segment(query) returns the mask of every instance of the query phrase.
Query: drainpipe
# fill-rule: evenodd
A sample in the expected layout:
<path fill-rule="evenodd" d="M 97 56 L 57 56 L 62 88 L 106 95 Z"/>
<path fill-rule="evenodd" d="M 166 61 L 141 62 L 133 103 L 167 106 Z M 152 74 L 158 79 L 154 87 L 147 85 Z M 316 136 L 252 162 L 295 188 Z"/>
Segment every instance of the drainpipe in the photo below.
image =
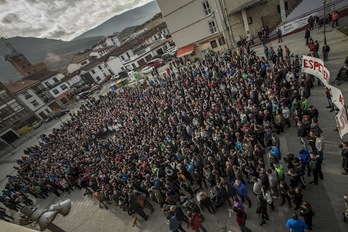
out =
<path fill-rule="evenodd" d="M 285 23 L 287 20 L 285 6 L 284 0 L 279 0 L 280 8 L 281 17 L 282 23 Z"/>
<path fill-rule="evenodd" d="M 229 19 L 229 17 L 225 2 L 225 0 L 218 0 L 221 1 L 223 10 L 224 10 L 225 18 L 224 16 L 225 20 L 224 21 L 227 26 L 230 39 L 231 45 L 232 43 L 232 48 L 233 48 L 237 47 L 235 45 L 235 41 L 231 25 Z"/>

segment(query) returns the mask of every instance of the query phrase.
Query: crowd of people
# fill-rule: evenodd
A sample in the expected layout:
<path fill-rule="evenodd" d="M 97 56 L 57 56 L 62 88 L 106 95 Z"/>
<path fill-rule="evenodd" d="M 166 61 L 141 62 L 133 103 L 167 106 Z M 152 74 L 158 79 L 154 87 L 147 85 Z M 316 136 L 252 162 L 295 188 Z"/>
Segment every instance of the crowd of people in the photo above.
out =
<path fill-rule="evenodd" d="M 253 52 L 240 47 L 236 51 L 223 54 L 209 52 L 204 60 L 185 66 L 173 61 L 163 76 L 156 76 L 156 82 L 145 82 L 135 87 L 125 87 L 121 90 L 96 99 L 92 98 L 75 113 L 70 113 L 70 118 L 51 134 L 41 136 L 40 143 L 27 148 L 18 163 L 16 176 L 8 176 L 8 181 L 0 201 L 11 210 L 18 211 L 22 205 L 32 205 L 29 195 L 34 198 L 45 198 L 52 193 L 59 197 L 64 192 L 68 194 L 74 189 L 85 189 L 84 195 L 93 197 L 99 201 L 99 206 L 106 209 L 115 204 L 130 215 L 137 214 L 146 221 L 149 216 L 144 209 L 155 210 L 153 204 L 158 204 L 162 209 L 171 231 L 184 231 L 183 222 L 194 231 L 207 231 L 202 223 L 205 219 L 202 210 L 206 209 L 213 215 L 219 206 L 225 204 L 231 209 L 242 231 L 250 231 L 246 225 L 247 217 L 243 203 L 248 201 L 248 207 L 252 208 L 251 194 L 256 196 L 255 213 L 259 215 L 261 227 L 269 221 L 268 210 L 274 211 L 277 198 L 281 199 L 280 205 L 284 205 L 298 212 L 286 225 L 289 229 L 299 215 L 303 217 L 306 228 L 311 229 L 314 213 L 309 202 L 303 199 L 302 191 L 307 187 L 303 175 L 313 176 L 312 185 L 324 178 L 321 169 L 324 147 L 324 142 L 318 122 L 319 112 L 314 106 L 309 106 L 308 101 L 313 83 L 313 77 L 300 73 L 300 61 L 298 57 L 273 52 L 265 57 L 259 57 Z M 279 135 L 292 126 L 298 127 L 298 135 L 303 144 L 298 154 L 280 152 Z"/>

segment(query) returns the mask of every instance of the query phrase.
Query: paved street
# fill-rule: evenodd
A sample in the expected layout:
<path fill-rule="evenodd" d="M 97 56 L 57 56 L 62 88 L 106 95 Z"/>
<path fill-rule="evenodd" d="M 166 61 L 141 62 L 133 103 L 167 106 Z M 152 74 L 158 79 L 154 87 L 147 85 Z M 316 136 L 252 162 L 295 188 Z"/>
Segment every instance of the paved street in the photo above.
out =
<path fill-rule="evenodd" d="M 348 231 L 348 225 L 342 222 L 341 217 L 344 207 L 343 194 L 348 192 L 348 177 L 339 174 L 343 171 L 340 167 L 341 160 L 338 154 L 340 139 L 335 129 L 334 113 L 328 113 L 326 97 L 323 92 L 323 87 L 316 85 L 312 92 L 310 103 L 316 106 L 320 112 L 319 123 L 324 132 L 323 134 L 327 141 L 324 153 L 323 171 L 325 179 L 316 186 L 309 185 L 304 192 L 304 199 L 312 204 L 316 213 L 313 222 L 313 231 L 320 232 L 330 231 L 335 232 L 343 232 Z M 133 227 L 133 220 L 124 212 L 112 205 L 108 210 L 99 208 L 96 201 L 76 190 L 68 195 L 64 195 L 59 199 L 52 195 L 44 201 L 37 202 L 38 207 L 47 208 L 52 204 L 68 198 L 72 200 L 72 209 L 69 215 L 65 217 L 60 216 L 55 220 L 56 224 L 66 231 L 82 232 L 110 232 L 121 231 L 128 232 L 169 231 L 162 212 L 156 204 L 155 211 L 146 222 L 140 220 L 137 226 Z M 274 232 L 286 231 L 284 224 L 293 212 L 285 206 L 281 208 L 279 199 L 274 201 L 276 208 L 274 212 L 269 212 L 270 222 L 260 228 L 258 217 L 255 213 L 255 197 L 251 196 L 253 203 L 252 209 L 245 208 L 249 218 L 247 224 L 252 231 L 261 232 L 267 231 Z M 329 28 L 327 34 L 327 40 L 331 48 L 329 60 L 325 65 L 331 73 L 331 79 L 334 79 L 345 58 L 348 54 L 348 38 L 337 31 Z M 0 186 L 4 186 L 4 180 L 6 175 L 14 172 L 13 167 L 16 159 L 20 157 L 25 147 L 35 144 L 36 136 L 30 138 L 23 138 L 15 143 L 15 149 L 11 149 L 13 154 L 5 154 L 0 159 Z M 234 218 L 230 218 L 226 205 L 217 209 L 217 215 L 212 215 L 206 211 L 202 212 L 206 217 L 204 224 L 208 231 L 217 232 L 223 227 L 227 226 L 227 231 L 239 231 Z M 280 135 L 282 153 L 291 152 L 297 153 L 301 145 L 296 136 L 296 127 L 286 128 L 286 133 Z M 287 45 L 293 54 L 308 54 L 308 49 L 305 45 L 304 32 L 300 32 L 284 38 L 282 45 Z M 323 41 L 322 27 L 319 31 L 312 32 L 312 37 L 322 45 Z M 339 87 L 348 102 L 348 83 L 343 83 Z M 263 56 L 263 48 L 259 46 L 254 48 L 258 55 Z M 48 125 L 47 129 L 50 130 L 59 123 L 58 121 Z M 44 128 L 40 127 L 33 133 L 40 134 Z M 275 48 L 279 45 L 274 41 L 271 44 Z M 306 182 L 311 181 L 306 176 Z"/>

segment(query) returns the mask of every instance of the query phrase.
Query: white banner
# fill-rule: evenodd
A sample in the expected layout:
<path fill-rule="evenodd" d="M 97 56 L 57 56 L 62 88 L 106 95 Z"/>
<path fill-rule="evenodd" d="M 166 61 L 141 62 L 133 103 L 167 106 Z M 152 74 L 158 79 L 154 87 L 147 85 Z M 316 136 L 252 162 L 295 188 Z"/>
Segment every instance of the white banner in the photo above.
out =
<path fill-rule="evenodd" d="M 344 100 L 343 95 L 340 89 L 337 88 L 333 86 L 329 85 L 327 85 L 328 90 L 329 89 L 331 96 L 332 101 L 339 110 L 342 110 L 340 109 L 344 108 Z"/>
<path fill-rule="evenodd" d="M 341 138 L 342 139 L 344 135 L 348 133 L 348 124 L 347 111 L 345 107 L 343 107 L 336 116 L 337 127 Z"/>
<path fill-rule="evenodd" d="M 310 15 L 296 20 L 290 22 L 283 25 L 279 27 L 282 32 L 282 34 L 283 36 L 299 28 L 301 28 L 307 25 L 308 25 L 308 19 L 310 16 L 314 16 L 317 14 L 315 13 L 314 13 Z"/>
<path fill-rule="evenodd" d="M 308 73 L 315 76 L 319 78 L 326 87 L 330 82 L 330 73 L 328 69 L 324 66 L 324 62 L 320 59 L 313 57 L 304 55 L 302 58 L 302 72 Z"/>
<path fill-rule="evenodd" d="M 348 126 L 347 111 L 344 104 L 344 98 L 341 90 L 329 84 L 330 82 L 330 73 L 324 65 L 324 62 L 320 59 L 313 57 L 307 56 L 303 56 L 302 61 L 302 72 L 308 73 L 315 76 L 329 89 L 332 101 L 335 106 L 340 110 L 336 117 L 336 121 L 338 130 L 341 138 L 348 133 Z"/>

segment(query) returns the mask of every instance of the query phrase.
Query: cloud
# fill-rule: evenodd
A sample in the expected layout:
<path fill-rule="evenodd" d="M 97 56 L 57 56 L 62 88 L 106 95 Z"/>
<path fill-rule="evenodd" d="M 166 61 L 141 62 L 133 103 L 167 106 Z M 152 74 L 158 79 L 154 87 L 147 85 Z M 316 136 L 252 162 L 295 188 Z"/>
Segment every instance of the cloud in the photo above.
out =
<path fill-rule="evenodd" d="M 21 21 L 21 20 L 18 16 L 18 15 L 14 13 L 10 13 L 8 14 L 2 18 L 1 22 L 7 24 L 12 24 L 10 23 Z"/>
<path fill-rule="evenodd" d="M 31 37 L 49 38 L 66 40 L 70 40 L 87 31 L 99 25 L 114 16 L 134 8 L 145 4 L 154 0 L 94 0 L 46 0 L 42 1 L 38 0 L 18 0 L 12 1 L 0 0 L 1 9 L 0 14 L 0 28 L 10 37 L 16 36 Z"/>

